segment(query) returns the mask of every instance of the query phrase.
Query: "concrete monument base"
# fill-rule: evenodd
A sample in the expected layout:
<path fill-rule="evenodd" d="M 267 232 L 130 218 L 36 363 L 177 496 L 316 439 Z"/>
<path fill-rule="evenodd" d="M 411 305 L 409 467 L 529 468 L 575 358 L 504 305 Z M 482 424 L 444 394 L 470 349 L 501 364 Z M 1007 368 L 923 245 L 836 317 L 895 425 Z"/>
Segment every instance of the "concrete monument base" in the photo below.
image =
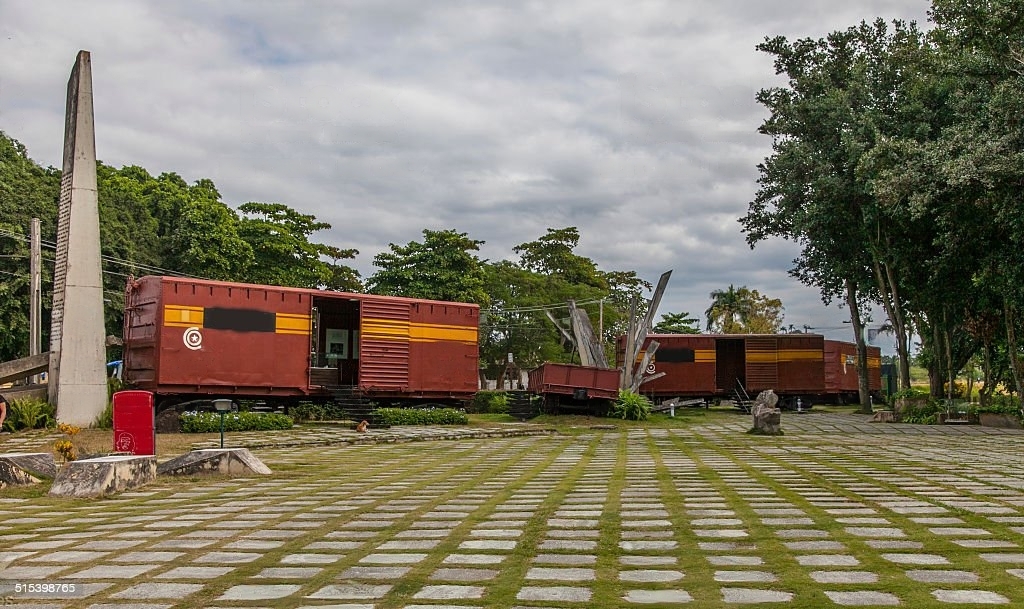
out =
<path fill-rule="evenodd" d="M 155 479 L 157 467 L 155 456 L 110 456 L 68 462 L 60 469 L 55 478 L 49 496 L 89 498 L 106 496 L 141 486 Z"/>
<path fill-rule="evenodd" d="M 243 448 L 216 448 L 196 450 L 175 458 L 160 465 L 157 471 L 160 475 L 220 474 L 234 476 L 243 476 L 255 474 L 262 475 L 273 474 L 270 469 L 247 449 Z"/>
<path fill-rule="evenodd" d="M 0 486 L 34 484 L 40 482 L 40 478 L 53 478 L 56 474 L 56 465 L 52 453 L 7 453 L 0 455 Z"/>

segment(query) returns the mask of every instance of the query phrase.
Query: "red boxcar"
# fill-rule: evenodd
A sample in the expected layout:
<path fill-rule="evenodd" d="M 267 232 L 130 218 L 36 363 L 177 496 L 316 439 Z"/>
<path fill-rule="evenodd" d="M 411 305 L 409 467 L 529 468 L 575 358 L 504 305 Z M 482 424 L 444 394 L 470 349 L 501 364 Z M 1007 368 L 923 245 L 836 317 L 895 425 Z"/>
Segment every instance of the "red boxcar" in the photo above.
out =
<path fill-rule="evenodd" d="M 567 411 L 584 411 L 590 414 L 605 414 L 611 401 L 617 398 L 620 378 L 620 370 L 558 363 L 547 362 L 530 371 L 528 377 L 528 390 L 532 393 L 544 397 L 544 409 L 549 412 Z"/>
<path fill-rule="evenodd" d="M 677 397 L 692 398 L 735 398 L 740 387 L 752 398 L 762 390 L 772 389 L 790 406 L 794 406 L 797 398 L 803 398 L 805 405 L 816 399 L 833 399 L 840 394 L 857 393 L 857 378 L 855 365 L 846 368 L 850 375 L 838 378 L 847 355 L 855 353 L 855 345 L 836 341 L 825 341 L 823 336 L 809 334 L 749 335 L 649 335 L 638 358 L 638 364 L 651 340 L 659 341 L 659 346 L 647 371 L 651 374 L 664 372 L 665 376 L 641 385 L 641 392 L 656 399 Z M 880 389 L 880 350 L 869 346 L 869 370 L 872 391 Z M 620 337 L 617 347 L 617 361 L 622 365 L 625 340 Z"/>
<path fill-rule="evenodd" d="M 130 282 L 127 288 L 124 339 L 124 375 L 132 385 L 178 401 L 219 396 L 262 399 L 317 398 L 347 392 L 375 399 L 446 401 L 470 399 L 477 389 L 479 306 L 472 304 L 244 284 L 148 275 Z"/>
<path fill-rule="evenodd" d="M 620 375 L 619 370 L 548 362 L 546 362 L 539 367 L 529 372 L 528 389 L 533 393 L 541 395 L 548 394 L 557 394 L 571 396 L 577 399 L 617 399 Z"/>
<path fill-rule="evenodd" d="M 823 336 L 810 334 L 778 335 L 649 335 L 639 358 L 653 339 L 660 343 L 647 372 L 652 373 L 664 372 L 665 376 L 641 385 L 642 393 L 656 397 L 732 397 L 740 386 L 752 397 L 762 390 L 772 389 L 781 396 L 808 396 L 823 393 L 824 387 Z M 624 340 L 620 339 L 616 357 L 620 364 L 624 354 Z"/>
<path fill-rule="evenodd" d="M 825 393 L 840 403 L 858 400 L 859 385 L 856 358 L 856 344 L 847 342 L 826 340 L 824 345 L 825 357 Z M 867 346 L 868 373 L 869 387 L 872 394 L 879 394 L 881 390 L 881 349 L 873 346 Z"/>

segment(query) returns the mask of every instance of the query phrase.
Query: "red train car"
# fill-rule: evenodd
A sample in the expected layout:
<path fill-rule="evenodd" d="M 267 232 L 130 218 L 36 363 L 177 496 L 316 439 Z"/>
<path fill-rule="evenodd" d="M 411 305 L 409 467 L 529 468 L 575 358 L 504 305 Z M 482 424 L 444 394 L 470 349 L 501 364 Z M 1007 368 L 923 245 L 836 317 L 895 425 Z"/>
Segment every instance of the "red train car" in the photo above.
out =
<path fill-rule="evenodd" d="M 608 369 L 570 364 L 546 362 L 540 366 L 530 371 L 528 377 L 528 389 L 531 393 L 543 396 L 546 410 L 560 409 L 598 411 L 606 409 L 608 402 L 617 399 L 620 379 L 620 371 L 616 369 Z"/>
<path fill-rule="evenodd" d="M 647 372 L 653 374 L 664 372 L 665 376 L 644 384 L 640 391 L 657 398 L 682 397 L 735 397 L 737 390 L 744 391 L 752 397 L 762 390 L 772 389 L 781 396 L 808 397 L 824 393 L 824 339 L 821 335 L 799 334 L 773 335 L 649 335 L 640 354 L 641 359 L 652 339 L 660 343 Z M 621 363 L 624 354 L 624 340 L 619 340 L 616 359 Z"/>
<path fill-rule="evenodd" d="M 824 346 L 825 368 L 825 394 L 834 399 L 837 403 L 856 402 L 859 398 L 859 378 L 856 361 L 856 345 L 849 342 L 826 340 Z M 872 394 L 879 395 L 881 391 L 881 351 L 879 347 L 868 345 L 867 354 L 869 389 Z"/>
<path fill-rule="evenodd" d="M 147 276 L 128 282 L 124 334 L 124 380 L 167 401 L 229 397 L 287 402 L 294 399 L 327 398 L 343 393 L 379 400 L 461 401 L 470 399 L 477 389 L 479 306 L 472 304 L 154 276 Z"/>
<path fill-rule="evenodd" d="M 835 400 L 856 399 L 857 389 L 856 365 L 847 363 L 855 352 L 855 345 L 838 341 L 826 341 L 823 336 L 807 334 L 753 335 L 671 335 L 649 335 L 640 354 L 641 360 L 651 340 L 659 341 L 659 346 L 647 371 L 651 375 L 662 371 L 666 375 L 642 385 L 641 392 L 656 399 L 677 397 L 690 398 L 735 398 L 745 393 L 751 397 L 766 389 L 773 389 L 787 406 L 795 406 L 797 399 L 802 399 L 805 405 L 820 399 Z M 880 349 L 869 346 L 869 372 L 872 392 L 880 389 Z M 620 338 L 617 347 L 617 360 L 621 366 L 624 355 L 624 338 Z"/>

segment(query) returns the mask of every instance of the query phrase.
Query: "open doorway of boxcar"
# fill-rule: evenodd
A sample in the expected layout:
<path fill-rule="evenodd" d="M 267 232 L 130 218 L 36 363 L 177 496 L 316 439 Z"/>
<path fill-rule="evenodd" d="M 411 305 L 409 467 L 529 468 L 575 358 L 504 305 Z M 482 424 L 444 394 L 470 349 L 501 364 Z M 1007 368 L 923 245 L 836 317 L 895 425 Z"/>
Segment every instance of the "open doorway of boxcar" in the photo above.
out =
<path fill-rule="evenodd" d="M 717 390 L 731 395 L 737 390 L 738 386 L 745 389 L 746 381 L 745 341 L 741 339 L 733 339 L 717 338 L 716 343 L 716 382 Z"/>
<path fill-rule="evenodd" d="M 337 298 L 320 296 L 313 298 L 311 314 L 312 318 L 310 385 L 323 387 L 329 389 L 355 386 L 358 382 L 360 304 L 358 300 L 342 297 Z"/>

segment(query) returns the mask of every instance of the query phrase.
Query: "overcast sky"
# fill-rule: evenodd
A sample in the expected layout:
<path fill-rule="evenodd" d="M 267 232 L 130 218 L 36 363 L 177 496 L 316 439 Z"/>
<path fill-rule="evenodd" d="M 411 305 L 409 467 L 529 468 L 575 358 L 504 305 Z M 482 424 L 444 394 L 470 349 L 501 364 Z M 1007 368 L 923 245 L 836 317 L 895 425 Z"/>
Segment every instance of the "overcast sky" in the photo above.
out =
<path fill-rule="evenodd" d="M 757 164 L 770 153 L 770 139 L 756 132 L 767 113 L 753 100 L 758 89 L 778 84 L 770 59 L 753 48 L 766 36 L 815 37 L 878 17 L 926 22 L 927 0 L 732 0 L 504 2 L 481 1 L 144 1 L 2 0 L 0 4 L 0 129 L 26 145 L 34 161 L 60 167 L 66 82 L 78 49 L 92 52 L 98 158 L 113 166 L 139 164 L 154 174 L 173 170 L 189 181 L 212 178 L 230 206 L 250 201 L 280 202 L 334 225 L 315 239 L 361 252 L 353 264 L 366 276 L 373 274 L 372 257 L 390 244 L 420 240 L 422 229 L 454 229 L 486 242 L 481 256 L 493 260 L 512 256 L 512 246 L 541 237 L 547 228 L 578 227 L 582 238 L 577 253 L 593 258 L 603 270 L 634 270 L 653 283 L 664 269 L 675 270 L 660 312 L 704 313 L 712 290 L 742 284 L 784 301 L 787 324 L 811 326 L 834 338 L 853 339 L 841 322 L 849 316 L 839 306 L 824 307 L 816 290 L 802 286 L 786 274 L 798 250 L 783 241 L 747 248 L 738 221 L 756 192 Z"/>

